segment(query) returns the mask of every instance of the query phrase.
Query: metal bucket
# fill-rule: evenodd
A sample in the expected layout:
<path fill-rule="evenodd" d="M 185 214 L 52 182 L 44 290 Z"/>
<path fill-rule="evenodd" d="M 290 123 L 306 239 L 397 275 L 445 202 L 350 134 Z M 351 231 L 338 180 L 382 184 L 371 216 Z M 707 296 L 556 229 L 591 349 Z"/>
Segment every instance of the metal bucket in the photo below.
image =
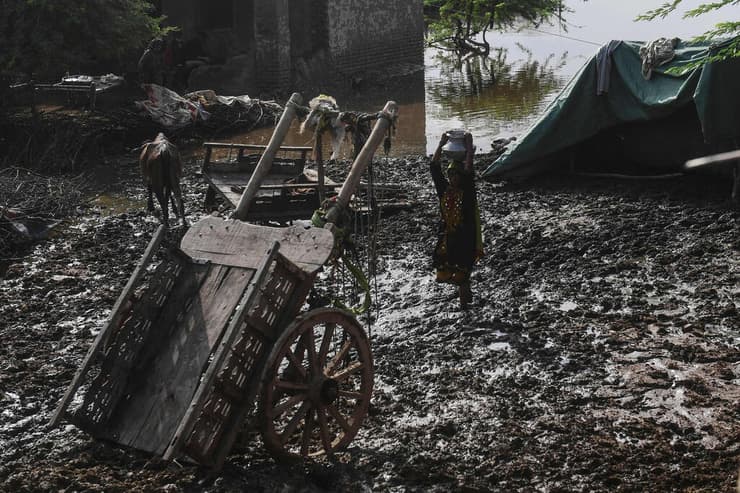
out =
<path fill-rule="evenodd" d="M 460 161 L 466 158 L 465 157 L 467 152 L 464 138 L 466 133 L 465 130 L 459 129 L 456 129 L 446 132 L 448 140 L 442 148 L 442 154 L 449 159 L 455 161 Z"/>

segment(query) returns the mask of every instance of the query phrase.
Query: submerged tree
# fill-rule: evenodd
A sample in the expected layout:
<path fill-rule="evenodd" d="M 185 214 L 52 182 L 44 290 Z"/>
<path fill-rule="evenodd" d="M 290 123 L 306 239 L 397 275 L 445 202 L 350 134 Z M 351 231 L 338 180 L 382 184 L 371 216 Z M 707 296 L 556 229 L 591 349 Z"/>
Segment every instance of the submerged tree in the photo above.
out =
<path fill-rule="evenodd" d="M 434 54 L 434 61 L 441 77 L 427 82 L 427 100 L 443 104 L 447 113 L 458 116 L 475 114 L 483 107 L 496 108 L 495 120 L 510 122 L 524 122 L 540 111 L 548 95 L 561 88 L 564 82 L 558 74 L 566 62 L 566 55 L 557 56 L 551 55 L 540 61 L 525 46 L 518 47 L 527 54 L 526 60 L 509 61 L 507 48 L 493 47 L 488 57 L 472 56 L 461 59 L 451 52 L 439 51 Z"/>
<path fill-rule="evenodd" d="M 163 18 L 152 16 L 153 5 L 145 0 L 99 0 L 91 1 L 69 0 L 1 0 L 0 5 L 0 45 L 4 46 L 0 53 L 0 72 L 7 77 L 20 77 L 55 78 L 66 72 L 81 73 L 103 70 L 123 70 L 134 61 L 147 41 L 161 33 L 160 23 Z"/>
<path fill-rule="evenodd" d="M 740 21 L 729 20 L 716 24 L 714 28 L 694 38 L 694 41 L 705 42 L 722 38 L 730 38 L 729 42 L 720 46 L 717 50 L 713 51 L 708 58 L 696 64 L 707 63 L 722 60 L 727 58 L 740 57 Z M 683 15 L 684 18 L 693 18 L 729 5 L 740 5 L 740 0 L 717 0 L 712 3 L 702 4 L 692 9 L 687 10 Z M 682 0 L 673 0 L 655 9 L 638 16 L 636 20 L 652 20 L 659 17 L 664 18 L 679 8 Z M 687 69 L 696 65 L 691 64 Z"/>
<path fill-rule="evenodd" d="M 461 55 L 469 53 L 488 54 L 490 50 L 490 45 L 486 38 L 487 31 L 495 29 L 500 30 L 513 27 L 520 23 L 535 26 L 555 20 L 564 26 L 562 14 L 570 10 L 564 4 L 564 0 L 424 0 L 425 11 L 430 32 L 428 43 L 433 46 L 454 51 Z"/>

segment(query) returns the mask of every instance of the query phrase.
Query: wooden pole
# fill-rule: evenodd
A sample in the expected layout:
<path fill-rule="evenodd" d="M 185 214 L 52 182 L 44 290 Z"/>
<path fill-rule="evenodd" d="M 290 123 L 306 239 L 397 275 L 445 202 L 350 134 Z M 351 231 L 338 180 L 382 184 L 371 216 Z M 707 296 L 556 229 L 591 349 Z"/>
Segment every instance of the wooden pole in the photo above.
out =
<path fill-rule="evenodd" d="M 686 169 L 691 169 L 713 164 L 726 163 L 734 161 L 740 162 L 740 150 L 736 150 L 732 151 L 726 152 L 693 159 L 686 161 L 684 167 Z"/>
<path fill-rule="evenodd" d="M 296 114 L 296 107 L 302 103 L 302 96 L 298 93 L 293 93 L 286 105 L 283 113 L 264 152 L 261 156 L 255 169 L 240 199 L 232 218 L 239 220 L 245 220 L 250 205 L 259 190 L 261 183 L 271 168 L 274 157 L 283 141 Z"/>
<path fill-rule="evenodd" d="M 360 183 L 361 178 L 378 146 L 383 139 L 386 131 L 391 124 L 391 121 L 397 116 L 398 110 L 396 103 L 392 101 L 388 101 L 381 112 L 381 116 L 377 119 L 374 127 L 367 141 L 353 163 L 349 174 L 345 180 L 337 198 L 336 203 L 328 212 L 326 216 L 327 223 L 335 223 L 339 216 L 342 210 L 346 209 L 352 196 Z"/>
<path fill-rule="evenodd" d="M 318 202 L 320 206 L 323 203 L 325 195 L 324 184 L 325 180 L 322 145 L 323 145 L 322 139 L 322 135 L 320 132 L 316 132 L 315 139 L 315 159 L 317 164 L 318 182 Z"/>
<path fill-rule="evenodd" d="M 88 92 L 89 106 L 90 111 L 94 111 L 96 106 L 96 87 L 94 82 L 91 82 L 89 88 Z"/>
<path fill-rule="evenodd" d="M 733 185 L 731 195 L 731 199 L 734 204 L 740 205 L 740 149 L 689 160 L 685 162 L 684 169 L 691 169 L 709 165 L 729 163 L 733 163 Z"/>

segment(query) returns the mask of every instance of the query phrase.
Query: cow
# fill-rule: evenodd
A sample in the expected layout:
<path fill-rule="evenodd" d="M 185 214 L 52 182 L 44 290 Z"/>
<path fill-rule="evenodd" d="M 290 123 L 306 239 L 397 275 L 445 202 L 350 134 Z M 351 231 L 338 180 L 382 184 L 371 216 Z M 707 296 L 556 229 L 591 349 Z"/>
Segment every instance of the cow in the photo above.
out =
<path fill-rule="evenodd" d="M 142 146 L 139 161 L 142 176 L 147 189 L 148 197 L 147 208 L 149 212 L 154 211 L 153 194 L 156 195 L 162 211 L 162 223 L 167 227 L 169 226 L 168 201 L 172 201 L 173 213 L 181 218 L 183 226 L 188 225 L 185 218 L 180 183 L 180 178 L 182 174 L 182 165 L 178 149 L 160 132 L 153 141 L 147 142 Z"/>

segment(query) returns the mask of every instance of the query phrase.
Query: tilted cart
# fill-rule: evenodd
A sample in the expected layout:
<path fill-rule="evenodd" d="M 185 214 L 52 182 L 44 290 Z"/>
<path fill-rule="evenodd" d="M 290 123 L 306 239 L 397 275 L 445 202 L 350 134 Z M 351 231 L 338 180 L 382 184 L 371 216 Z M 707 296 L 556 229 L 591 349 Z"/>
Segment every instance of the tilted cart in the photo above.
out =
<path fill-rule="evenodd" d="M 363 170 L 397 109 L 390 101 L 344 183 L 333 208 L 326 215 L 326 227 L 267 227 L 241 221 L 294 115 L 294 106 L 300 104 L 300 95 L 294 93 L 238 205 L 233 219 L 206 218 L 193 225 L 185 234 L 179 247 L 160 253 L 165 228 L 161 225 L 119 298 L 105 327 L 101 330 L 51 420 L 52 427 L 65 418 L 90 434 L 170 459 L 183 459 L 218 468 L 222 465 L 248 416 L 256 414 L 266 448 L 278 458 L 297 459 L 335 452 L 351 443 L 368 411 L 373 385 L 373 366 L 369 338 L 352 314 L 336 308 L 322 308 L 301 312 L 316 276 L 335 250 L 334 225 L 356 187 Z M 163 259 L 152 272 L 152 260 L 158 252 Z"/>

